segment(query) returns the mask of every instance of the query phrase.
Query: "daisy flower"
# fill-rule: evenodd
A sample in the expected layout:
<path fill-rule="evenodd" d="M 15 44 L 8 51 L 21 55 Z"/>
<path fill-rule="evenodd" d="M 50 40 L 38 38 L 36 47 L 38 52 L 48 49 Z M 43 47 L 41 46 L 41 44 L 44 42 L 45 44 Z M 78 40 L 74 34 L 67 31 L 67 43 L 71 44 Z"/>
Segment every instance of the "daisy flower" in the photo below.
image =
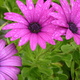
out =
<path fill-rule="evenodd" d="M 3 30 L 5 30 L 12 29 L 12 30 L 8 32 L 5 36 L 6 37 L 11 37 L 11 39 L 9 40 L 13 41 L 19 38 L 20 38 L 19 44 L 17 45 L 21 46 L 25 44 L 29 41 L 30 41 L 30 47 L 32 50 L 33 52 L 36 48 L 37 44 L 44 49 L 46 48 L 46 42 L 51 43 L 49 44 L 55 45 L 55 43 L 52 38 L 52 35 L 54 31 L 54 26 L 51 22 L 53 19 L 53 17 L 51 17 L 48 15 L 50 11 L 51 13 L 52 9 L 50 5 L 51 5 L 51 0 L 45 0 L 47 1 L 42 0 L 38 0 L 35 6 L 33 2 L 31 1 L 33 0 L 26 0 L 26 5 L 21 2 L 22 1 L 17 0 L 16 2 L 18 6 L 24 15 L 24 16 L 21 15 L 16 13 L 10 12 L 5 13 L 4 15 L 5 15 L 4 19 L 11 20 L 11 21 L 15 21 L 16 23 L 9 24 L 4 27 L 3 26 Z"/>
<path fill-rule="evenodd" d="M 17 53 L 16 47 L 16 49 L 14 44 L 10 44 L 10 45 L 6 46 L 6 42 L 4 40 L 0 39 L 0 78 L 1 80 L 18 80 L 17 74 L 19 74 L 20 70 L 17 67 L 14 66 L 21 66 L 21 58 L 17 56 L 12 56 Z M 6 46 L 6 47 L 5 46 Z"/>
<path fill-rule="evenodd" d="M 64 32 L 64 36 L 65 35 L 67 40 L 73 38 L 77 45 L 79 45 L 80 43 L 80 0 L 70 0 L 70 2 L 69 4 L 67 0 L 60 0 L 60 5 L 59 5 L 56 3 L 52 2 L 52 5 L 55 10 L 55 12 L 52 12 L 49 14 L 57 19 L 52 21 L 52 23 L 55 25 L 60 26 L 58 27 L 62 29 L 60 30 L 63 30 L 62 36 Z M 61 33 L 57 32 L 57 35 Z"/>

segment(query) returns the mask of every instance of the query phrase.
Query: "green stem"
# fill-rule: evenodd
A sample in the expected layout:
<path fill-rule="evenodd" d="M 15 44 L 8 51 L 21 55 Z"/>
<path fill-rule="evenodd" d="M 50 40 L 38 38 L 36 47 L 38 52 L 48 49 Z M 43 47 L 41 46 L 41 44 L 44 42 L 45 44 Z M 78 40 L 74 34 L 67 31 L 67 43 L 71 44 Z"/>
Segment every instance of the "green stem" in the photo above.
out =
<path fill-rule="evenodd" d="M 72 80 L 75 80 L 74 71 L 75 73 L 74 68 L 74 64 L 75 66 L 74 61 L 72 61 L 71 66 L 71 74 Z"/>

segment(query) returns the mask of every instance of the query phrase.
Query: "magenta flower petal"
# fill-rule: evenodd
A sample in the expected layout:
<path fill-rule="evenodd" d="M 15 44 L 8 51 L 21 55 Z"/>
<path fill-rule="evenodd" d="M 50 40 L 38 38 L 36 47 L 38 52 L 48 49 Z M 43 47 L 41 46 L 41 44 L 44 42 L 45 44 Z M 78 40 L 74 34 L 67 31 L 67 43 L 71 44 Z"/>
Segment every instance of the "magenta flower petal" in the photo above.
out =
<path fill-rule="evenodd" d="M 0 46 L 1 48 L 4 48 L 0 50 L 0 78 L 1 80 L 18 80 L 17 74 L 19 74 L 20 71 L 21 70 L 15 67 L 15 66 L 22 66 L 21 59 L 19 56 L 12 56 L 17 53 L 17 51 L 16 48 L 14 44 L 10 44 L 10 45 L 6 46 L 5 41 L 4 40 L 0 40 Z M 2 44 L 3 44 L 3 45 Z M 2 45 L 2 46 L 1 45 Z M 3 47 L 4 46 L 4 47 Z M 6 47 L 5 47 L 6 46 Z"/>
<path fill-rule="evenodd" d="M 28 9 L 30 10 L 34 9 L 34 2 L 33 4 L 32 0 L 26 0 L 26 4 Z"/>
<path fill-rule="evenodd" d="M 43 6 L 44 9 L 49 9 L 49 8 L 51 4 L 51 0 L 46 0 L 46 1 Z"/>
<path fill-rule="evenodd" d="M 18 30 L 14 29 L 12 30 L 7 33 L 6 34 L 5 36 L 6 38 L 14 36 L 17 31 Z"/>
<path fill-rule="evenodd" d="M 16 2 L 18 6 L 22 12 L 29 22 L 32 21 L 32 17 L 30 16 L 30 12 L 26 6 L 26 4 L 25 6 L 22 2 L 17 0 Z"/>
<path fill-rule="evenodd" d="M 18 78 L 16 74 L 12 71 L 10 67 L 0 67 L 0 71 L 3 73 L 7 74 L 7 76 L 11 77 L 12 80 L 18 80 Z"/>
<path fill-rule="evenodd" d="M 80 5 L 79 7 L 80 1 L 77 0 L 76 3 L 74 0 L 74 7 L 73 5 L 71 12 L 72 10 L 71 17 L 71 21 L 75 21 L 74 20 L 76 17 L 76 15 L 80 14 L 78 12 L 80 11 Z M 78 13 L 78 14 L 77 14 L 77 13 Z"/>
<path fill-rule="evenodd" d="M 47 14 L 49 14 L 49 10 L 46 10 L 46 13 L 43 12 L 42 15 L 44 16 L 40 16 L 40 18 L 39 23 L 42 24 L 46 21 L 47 21 L 47 18 L 48 20 L 50 16 Z M 43 13 L 44 13 L 44 14 L 43 15 Z"/>
<path fill-rule="evenodd" d="M 49 43 L 53 45 L 55 45 L 55 42 L 51 39 L 49 35 L 43 32 L 44 33 L 39 33 L 39 37 L 40 35 L 42 39 Z"/>
<path fill-rule="evenodd" d="M 4 79 L 3 75 L 0 74 L 0 78 L 1 80 L 5 80 L 5 77 Z"/>
<path fill-rule="evenodd" d="M 65 17 L 63 11 L 63 10 L 60 5 L 56 4 L 58 3 L 53 3 L 52 1 L 52 6 L 55 6 L 53 7 L 54 9 L 54 10 L 58 11 L 62 16 L 63 14 L 64 19 Z"/>
<path fill-rule="evenodd" d="M 27 27 L 26 26 L 26 25 L 19 23 L 13 23 L 9 24 L 4 27 L 3 26 L 3 30 L 11 29 L 22 28 L 22 29 Z"/>
<path fill-rule="evenodd" d="M 30 39 L 30 48 L 34 51 L 36 49 L 37 43 L 37 38 L 38 40 L 37 35 L 38 34 L 31 34 Z"/>
<path fill-rule="evenodd" d="M 74 0 L 70 0 L 71 7 L 75 6 L 74 5 Z"/>
<path fill-rule="evenodd" d="M 65 20 L 65 19 L 61 14 L 53 12 L 49 13 L 49 15 L 53 16 L 55 18 L 62 19 L 60 20 Z"/>
<path fill-rule="evenodd" d="M 28 29 L 22 29 L 18 31 L 17 29 L 17 32 L 13 35 L 15 36 L 11 36 L 13 37 L 9 40 L 13 41 L 27 34 L 29 31 Z"/>
<path fill-rule="evenodd" d="M 67 1 L 65 0 L 60 0 L 61 4 L 62 7 L 66 16 L 67 21 L 69 21 L 70 13 L 71 9 L 70 11 L 70 7 Z"/>
<path fill-rule="evenodd" d="M 42 13 L 43 1 L 44 0 L 38 0 L 35 6 L 35 8 L 34 15 L 35 13 L 34 17 L 34 21 L 38 21 L 39 20 Z"/>
<path fill-rule="evenodd" d="M 2 60 L 0 64 L 3 66 L 21 66 L 21 58 L 17 56 L 14 56 L 10 57 L 10 58 L 3 61 Z"/>
<path fill-rule="evenodd" d="M 13 79 L 9 77 L 11 76 L 4 74 L 6 73 L 1 72 L 1 73 L 6 80 L 11 80 Z"/>
<path fill-rule="evenodd" d="M 80 45 L 80 35 L 76 35 L 75 33 L 74 37 L 74 41 L 75 41 L 77 45 Z"/>
<path fill-rule="evenodd" d="M 61 41 L 63 41 L 62 37 L 60 36 L 65 35 L 66 29 L 60 28 L 61 27 L 56 27 L 56 28 L 52 37 L 54 39 Z"/>
<path fill-rule="evenodd" d="M 38 37 L 38 43 L 40 46 L 41 47 L 44 49 L 46 48 L 46 43 L 39 35 Z"/>
<path fill-rule="evenodd" d="M 7 24 L 9 25 L 5 26 L 4 26 L 3 30 L 7 30 L 10 29 L 12 30 L 8 32 L 5 36 L 6 37 L 11 37 L 11 39 L 9 40 L 13 41 L 17 39 L 21 38 L 18 44 L 20 46 L 24 45 L 25 44 L 29 41 L 30 41 L 30 48 L 33 50 L 35 50 L 38 43 L 43 49 L 46 48 L 46 44 L 45 43 L 47 42 L 53 45 L 55 45 L 55 43 L 53 39 L 52 40 L 52 36 L 54 32 L 56 26 L 55 26 L 51 23 L 54 18 L 49 15 L 50 12 L 54 11 L 51 6 L 51 0 L 45 0 L 47 1 L 42 0 L 38 0 L 36 4 L 34 6 L 34 2 L 33 4 L 32 0 L 26 0 L 26 4 L 23 4 L 20 0 L 16 0 L 16 2 L 18 6 L 24 15 L 24 17 L 16 13 L 11 13 L 13 12 L 7 13 L 5 13 L 5 19 L 15 21 L 18 23 Z M 16 24 L 16 26 L 15 27 L 12 25 Z M 38 40 L 39 38 L 40 40 Z M 41 42 L 39 41 L 41 40 Z"/>
<path fill-rule="evenodd" d="M 54 20 L 53 19 L 52 24 L 60 26 L 68 27 L 68 25 L 62 20 Z"/>
<path fill-rule="evenodd" d="M 73 33 L 68 29 L 66 33 L 66 39 L 69 39 L 73 37 Z"/>
<path fill-rule="evenodd" d="M 80 12 L 78 12 L 78 13 L 74 19 L 74 23 L 78 24 L 79 22 L 80 24 Z"/>
<path fill-rule="evenodd" d="M 54 26 L 52 27 L 53 26 L 49 26 L 47 27 L 43 27 L 41 31 L 46 32 L 53 33 L 54 31 Z"/>
<path fill-rule="evenodd" d="M 5 41 L 1 39 L 0 42 L 0 51 L 5 47 L 6 43 Z"/>
<path fill-rule="evenodd" d="M 21 46 L 28 42 L 30 38 L 30 35 L 32 34 L 28 34 L 24 36 L 20 39 L 20 40 L 18 45 Z"/>
<path fill-rule="evenodd" d="M 24 19 L 25 18 L 20 15 L 16 13 L 10 12 L 4 13 L 5 17 L 3 18 L 5 19 L 18 22 L 22 23 L 26 25 L 27 25 L 27 21 Z"/>
<path fill-rule="evenodd" d="M 16 67 L 12 66 L 13 67 L 10 67 L 13 72 L 15 72 L 15 74 L 19 74 L 20 73 L 20 69 Z"/>
<path fill-rule="evenodd" d="M 3 49 L 1 50 L 0 55 L 0 59 L 5 59 L 12 56 L 13 55 L 17 53 L 17 49 L 16 51 L 15 47 L 13 43 L 7 46 Z"/>
<path fill-rule="evenodd" d="M 77 25 L 78 28 L 80 28 L 80 21 Z"/>

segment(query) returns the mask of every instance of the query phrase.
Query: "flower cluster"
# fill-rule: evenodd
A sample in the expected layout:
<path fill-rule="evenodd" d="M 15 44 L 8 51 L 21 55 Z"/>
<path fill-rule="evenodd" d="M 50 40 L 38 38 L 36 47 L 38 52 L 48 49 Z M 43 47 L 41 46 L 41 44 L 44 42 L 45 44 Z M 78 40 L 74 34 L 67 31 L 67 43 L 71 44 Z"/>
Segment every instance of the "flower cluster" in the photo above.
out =
<path fill-rule="evenodd" d="M 20 66 L 23 65 L 21 64 L 21 58 L 19 56 L 12 56 L 17 53 L 17 51 L 14 44 L 13 43 L 7 46 L 6 46 L 6 42 L 4 40 L 0 39 L 0 78 L 1 80 L 18 80 L 17 74 L 19 74 L 20 70 L 17 67 L 14 66 Z M 6 46 L 6 47 L 5 46 Z"/>
<path fill-rule="evenodd" d="M 46 42 L 51 43 L 49 44 L 55 45 L 55 43 L 53 39 L 55 39 L 60 41 L 64 40 L 60 37 L 63 35 L 66 36 L 66 39 L 71 39 L 73 37 L 75 42 L 79 45 L 80 43 L 80 17 L 79 19 L 80 15 L 80 0 L 75 0 L 77 1 L 71 0 L 70 1 L 70 5 L 67 0 L 60 0 L 60 5 L 51 1 L 52 0 L 45 0 L 47 1 L 42 0 L 38 0 L 35 6 L 33 2 L 31 1 L 33 0 L 26 0 L 26 5 L 21 2 L 20 0 L 16 0 L 16 2 L 18 6 L 24 15 L 24 16 L 21 15 L 16 13 L 10 12 L 5 13 L 4 15 L 5 15 L 4 19 L 11 20 L 11 21 L 15 21 L 17 23 L 12 23 L 7 25 L 3 27 L 3 31 L 4 30 L 12 29 L 4 36 L 7 37 L 11 37 L 11 39 L 9 40 L 13 41 L 19 38 L 20 38 L 19 44 L 17 45 L 21 46 L 25 44 L 29 41 L 30 41 L 30 46 L 33 51 L 36 49 L 37 44 L 44 49 L 46 48 Z"/>
<path fill-rule="evenodd" d="M 61 6 L 55 3 L 52 3 L 53 8 L 54 6 L 55 12 L 51 12 L 50 15 L 55 18 L 56 18 L 56 19 L 52 21 L 52 25 L 53 24 L 60 27 L 58 29 L 62 28 L 61 29 L 62 36 L 63 35 L 65 35 L 67 40 L 72 38 L 73 37 L 75 42 L 76 42 L 77 45 L 80 45 L 80 17 L 79 19 L 80 15 L 80 0 L 75 0 L 77 1 L 71 0 L 70 1 L 70 5 L 67 0 L 60 0 L 60 2 Z M 57 31 L 56 34 L 59 35 L 61 34 Z M 52 36 L 55 37 L 55 35 Z"/>

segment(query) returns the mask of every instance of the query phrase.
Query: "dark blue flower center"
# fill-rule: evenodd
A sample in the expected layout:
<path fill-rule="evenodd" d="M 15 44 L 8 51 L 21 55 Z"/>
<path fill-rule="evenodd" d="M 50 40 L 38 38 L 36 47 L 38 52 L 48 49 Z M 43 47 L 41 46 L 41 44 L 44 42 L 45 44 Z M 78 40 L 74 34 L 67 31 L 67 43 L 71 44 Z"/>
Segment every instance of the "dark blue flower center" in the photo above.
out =
<path fill-rule="evenodd" d="M 78 29 L 76 26 L 77 25 L 72 22 L 69 22 L 68 25 L 69 25 L 69 29 L 70 29 L 72 33 L 77 33 Z"/>
<path fill-rule="evenodd" d="M 46 1 L 48 0 L 44 0 L 44 2 Z"/>
<path fill-rule="evenodd" d="M 28 29 L 33 33 L 37 33 L 41 31 L 41 27 L 40 24 L 36 23 L 33 23 L 29 24 L 29 25 Z"/>

